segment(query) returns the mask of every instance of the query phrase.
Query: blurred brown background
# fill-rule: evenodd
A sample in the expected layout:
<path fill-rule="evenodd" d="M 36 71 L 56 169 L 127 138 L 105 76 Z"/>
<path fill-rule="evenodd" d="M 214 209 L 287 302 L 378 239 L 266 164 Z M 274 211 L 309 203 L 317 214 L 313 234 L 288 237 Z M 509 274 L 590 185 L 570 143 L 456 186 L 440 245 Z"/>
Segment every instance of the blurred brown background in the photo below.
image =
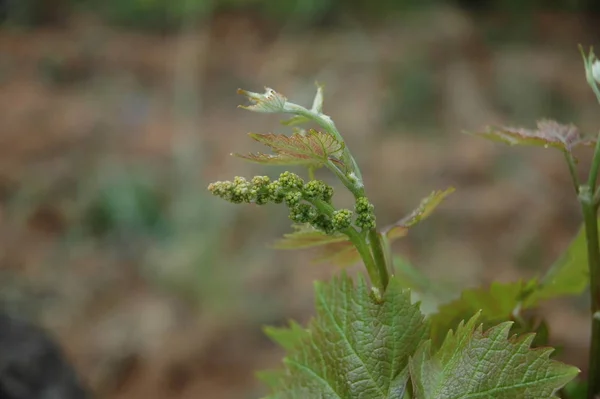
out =
<path fill-rule="evenodd" d="M 260 208 L 230 205 L 208 195 L 206 184 L 238 175 L 278 174 L 281 170 L 247 164 L 227 154 L 260 149 L 246 136 L 247 132 L 287 131 L 278 124 L 279 116 L 254 114 L 235 108 L 246 101 L 235 93 L 238 87 L 257 92 L 269 85 L 297 103 L 311 104 L 315 80 L 326 84 L 325 112 L 334 118 L 361 166 L 380 224 L 401 218 L 432 190 L 454 185 L 458 190 L 428 221 L 417 227 L 395 248 L 425 273 L 458 289 L 496 280 L 509 281 L 542 273 L 559 255 L 579 227 L 580 218 L 567 170 L 559 153 L 552 150 L 504 147 L 460 133 L 493 124 L 533 126 L 543 116 L 576 125 L 593 135 L 600 124 L 598 106 L 586 82 L 577 45 L 598 43 L 597 1 L 529 1 L 205 0 L 2 0 L 0 6 L 0 298 L 4 309 L 29 316 L 54 332 L 90 388 L 102 398 L 257 398 L 264 392 L 253 371 L 279 364 L 282 353 L 260 331 L 263 324 L 283 325 L 290 317 L 305 322 L 313 312 L 312 282 L 336 272 L 334 267 L 310 264 L 310 253 L 275 252 L 266 246 L 290 228 L 284 207 Z M 588 332 L 586 299 L 560 300 L 546 308 L 554 344 L 564 347 L 561 358 L 585 369 Z M 582 170 L 590 157 L 581 153 Z"/>

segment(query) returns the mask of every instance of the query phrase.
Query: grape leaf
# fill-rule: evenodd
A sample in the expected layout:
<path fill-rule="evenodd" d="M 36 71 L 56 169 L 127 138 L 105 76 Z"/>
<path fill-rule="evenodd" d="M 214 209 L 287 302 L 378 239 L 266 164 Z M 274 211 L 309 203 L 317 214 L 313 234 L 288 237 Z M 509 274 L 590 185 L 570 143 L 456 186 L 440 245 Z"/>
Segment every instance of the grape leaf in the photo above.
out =
<path fill-rule="evenodd" d="M 308 331 L 294 321 L 290 321 L 290 325 L 289 328 L 280 328 L 269 326 L 264 328 L 265 334 L 282 347 L 287 350 L 291 350 L 304 338 L 308 335 Z"/>
<path fill-rule="evenodd" d="M 584 225 L 581 228 L 564 253 L 552 266 L 540 282 L 540 287 L 527 298 L 526 303 L 527 306 L 533 306 L 543 300 L 554 298 L 567 295 L 579 295 L 586 289 L 589 283 L 589 275 L 587 261 L 588 260 Z"/>
<path fill-rule="evenodd" d="M 550 359 L 551 348 L 530 349 L 534 334 L 508 338 L 512 322 L 502 323 L 484 332 L 481 325 L 476 326 L 479 315 L 475 315 L 466 324 L 462 321 L 455 332 L 450 331 L 438 352 L 432 355 L 431 350 L 431 340 L 424 343 L 410 360 L 410 370 L 415 399 L 467 399 L 484 398 L 507 399 L 536 399 L 557 398 L 556 392 L 575 377 L 580 372 L 577 368 Z"/>
<path fill-rule="evenodd" d="M 281 380 L 277 383 L 271 382 L 275 389 L 270 398 L 345 398 L 403 398 L 408 380 L 408 358 L 427 337 L 427 325 L 417 305 L 411 303 L 409 291 L 405 290 L 392 278 L 380 302 L 375 300 L 365 282 L 361 278 L 356 285 L 345 274 L 328 283 L 315 284 L 317 316 L 310 324 L 310 334 L 284 360 L 285 374 L 280 374 Z"/>
<path fill-rule="evenodd" d="M 329 262 L 342 267 L 349 266 L 361 260 L 360 255 L 354 246 L 349 240 L 347 236 L 341 233 L 336 233 L 329 235 L 315 229 L 309 225 L 292 225 L 295 231 L 291 233 L 285 234 L 283 238 L 276 241 L 272 246 L 273 248 L 286 250 L 295 249 L 303 249 L 315 247 L 320 247 L 321 254 L 312 260 L 315 263 L 324 263 Z"/>
<path fill-rule="evenodd" d="M 238 154 L 234 155 L 247 160 L 258 163 L 281 165 L 304 165 L 308 166 L 319 167 L 330 161 L 339 161 L 344 149 L 344 144 L 330 134 L 317 131 L 310 129 L 305 134 L 299 133 L 295 133 L 290 136 L 270 133 L 268 134 L 250 133 L 250 137 L 259 142 L 271 148 L 275 153 L 274 155 L 259 153 L 251 153 L 246 155 Z"/>
<path fill-rule="evenodd" d="M 571 152 L 573 148 L 579 145 L 592 145 L 595 141 L 595 139 L 583 137 L 578 128 L 573 125 L 563 125 L 551 120 L 542 120 L 537 122 L 537 130 L 532 130 L 520 128 L 504 127 L 497 128 L 493 127 L 489 127 L 486 131 L 473 133 L 474 135 L 501 142 L 511 145 L 528 145 L 558 148 L 565 152 Z"/>
<path fill-rule="evenodd" d="M 252 103 L 252 105 L 246 106 L 238 106 L 241 108 L 252 111 L 264 113 L 274 113 L 285 112 L 287 100 L 286 97 L 272 89 L 265 87 L 265 94 L 256 93 L 240 89 L 237 92 L 242 95 L 246 96 Z"/>
<path fill-rule="evenodd" d="M 418 207 L 405 217 L 391 226 L 389 226 L 382 231 L 387 237 L 391 241 L 397 238 L 404 237 L 407 233 L 409 228 L 430 216 L 434 209 L 449 195 L 456 190 L 452 187 L 451 187 L 443 191 L 440 190 L 434 191 L 427 197 L 422 200 Z"/>
<path fill-rule="evenodd" d="M 353 243 L 349 241 L 345 241 L 343 242 L 331 243 L 323 247 L 321 255 L 313 259 L 313 263 L 330 263 L 339 266 L 344 267 L 353 265 L 360 261 L 361 259 L 360 255 Z"/>
<path fill-rule="evenodd" d="M 295 125 L 307 123 L 311 121 L 310 119 L 304 116 L 298 115 L 295 116 L 287 120 L 281 121 L 281 124 L 287 126 L 293 126 Z"/>
<path fill-rule="evenodd" d="M 298 224 L 291 226 L 295 231 L 291 233 L 284 234 L 284 237 L 275 242 L 272 247 L 276 249 L 301 249 L 327 245 L 328 244 L 341 242 L 349 240 L 346 235 L 339 233 L 328 235 L 320 231 L 313 228 L 309 225 L 299 225 Z"/>
<path fill-rule="evenodd" d="M 563 255 L 558 259 L 541 280 L 535 279 L 526 282 L 522 281 L 510 283 L 494 283 L 488 288 L 478 288 L 465 290 L 458 299 L 441 306 L 436 314 L 432 316 L 432 337 L 435 344 L 439 344 L 444 337 L 445 331 L 455 326 L 459 321 L 470 317 L 477 312 L 481 310 L 481 317 L 487 323 L 493 323 L 510 319 L 514 313 L 537 306 L 542 301 L 568 295 L 580 295 L 587 287 L 589 283 L 585 230 L 583 225 Z"/>
<path fill-rule="evenodd" d="M 434 345 L 438 346 L 444 339 L 447 331 L 455 327 L 461 321 L 467 319 L 480 312 L 481 319 L 487 323 L 495 323 L 511 319 L 514 313 L 522 310 L 522 303 L 538 286 L 537 280 L 531 280 L 526 282 L 522 281 L 507 283 L 493 282 L 489 288 L 485 287 L 464 290 L 461 294 L 460 298 L 439 307 L 437 312 L 431 316 L 431 335 Z"/>
<path fill-rule="evenodd" d="M 283 348 L 290 351 L 304 339 L 309 335 L 309 331 L 305 329 L 295 321 L 289 321 L 289 327 L 283 328 L 268 326 L 263 329 L 266 335 Z M 270 370 L 264 370 L 256 373 L 257 377 L 270 388 L 274 389 L 278 386 L 280 381 L 285 377 L 284 370 L 278 369 L 272 369 Z"/>
<path fill-rule="evenodd" d="M 315 229 L 308 225 L 293 225 L 295 232 L 285 234 L 283 238 L 275 242 L 272 247 L 276 249 L 299 249 L 315 247 L 321 247 L 323 254 L 314 260 L 317 263 L 330 262 L 340 266 L 346 266 L 351 265 L 360 260 L 360 255 L 356 249 L 344 234 L 338 233 L 332 235 L 328 235 Z M 442 191 L 434 191 L 429 196 L 422 200 L 418 208 L 413 211 L 407 216 L 395 224 L 384 229 L 380 234 L 385 235 L 389 243 L 404 236 L 408 233 L 409 228 L 428 217 L 439 204 L 450 194 L 455 191 L 452 187 Z"/>

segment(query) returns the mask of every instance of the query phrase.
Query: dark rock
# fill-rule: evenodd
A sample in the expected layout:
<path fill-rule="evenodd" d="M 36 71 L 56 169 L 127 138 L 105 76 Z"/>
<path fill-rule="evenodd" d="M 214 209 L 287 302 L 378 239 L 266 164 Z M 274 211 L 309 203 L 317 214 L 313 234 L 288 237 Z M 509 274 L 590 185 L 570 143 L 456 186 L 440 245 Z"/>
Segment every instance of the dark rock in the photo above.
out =
<path fill-rule="evenodd" d="M 72 366 L 70 365 L 58 344 L 53 340 L 48 332 L 33 324 L 6 314 L 0 314 L 0 399 L 83 399 L 89 397 Z"/>

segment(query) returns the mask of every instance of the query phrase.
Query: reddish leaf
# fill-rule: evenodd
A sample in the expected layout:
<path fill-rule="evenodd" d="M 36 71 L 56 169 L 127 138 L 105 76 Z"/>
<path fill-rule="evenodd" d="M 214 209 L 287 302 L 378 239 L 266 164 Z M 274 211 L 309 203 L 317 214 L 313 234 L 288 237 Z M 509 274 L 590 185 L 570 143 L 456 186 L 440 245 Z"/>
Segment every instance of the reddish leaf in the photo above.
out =
<path fill-rule="evenodd" d="M 418 208 L 417 208 L 408 215 L 396 223 L 384 229 L 382 232 L 391 241 L 404 236 L 408 233 L 409 228 L 419 222 L 427 218 L 440 203 L 449 195 L 456 190 L 452 187 L 451 187 L 443 191 L 438 190 L 433 192 L 427 197 L 422 200 Z"/>
<path fill-rule="evenodd" d="M 573 148 L 579 145 L 592 145 L 595 141 L 595 139 L 584 137 L 576 126 L 572 125 L 563 125 L 551 120 L 542 120 L 537 122 L 537 129 L 533 130 L 518 128 L 507 127 L 499 128 L 490 127 L 484 132 L 477 132 L 473 134 L 492 140 L 502 142 L 511 145 L 528 145 L 548 147 L 554 147 L 566 152 L 571 152 Z"/>
<path fill-rule="evenodd" d="M 315 229 L 308 225 L 295 225 L 292 227 L 296 230 L 293 233 L 285 234 L 283 238 L 275 242 L 272 247 L 285 250 L 296 249 L 303 249 L 319 247 L 320 251 L 320 255 L 312 260 L 316 263 L 331 263 L 342 267 L 351 265 L 361 260 L 360 256 L 353 244 L 349 241 L 348 237 L 340 233 L 329 235 Z"/>
<path fill-rule="evenodd" d="M 313 260 L 314 263 L 331 263 L 341 267 L 350 266 L 362 260 L 355 246 L 349 241 L 343 241 L 341 242 L 329 243 L 324 246 L 322 250 L 322 255 Z"/>
<path fill-rule="evenodd" d="M 272 155 L 260 154 L 262 153 L 244 155 L 234 154 L 234 155 L 257 163 L 309 165 L 318 167 L 329 161 L 338 161 L 342 154 L 344 149 L 344 144 L 340 142 L 330 134 L 316 131 L 311 129 L 304 134 L 298 132 L 289 136 L 281 134 L 263 134 L 251 133 L 250 136 L 255 140 L 271 148 L 276 153 Z"/>

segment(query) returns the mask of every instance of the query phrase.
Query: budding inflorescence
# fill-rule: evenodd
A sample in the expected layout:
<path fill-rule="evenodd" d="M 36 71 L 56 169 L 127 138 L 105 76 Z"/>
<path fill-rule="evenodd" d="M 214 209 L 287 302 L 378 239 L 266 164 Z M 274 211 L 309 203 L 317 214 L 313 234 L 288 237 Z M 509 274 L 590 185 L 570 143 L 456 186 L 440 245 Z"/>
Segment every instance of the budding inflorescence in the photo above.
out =
<path fill-rule="evenodd" d="M 277 180 L 272 181 L 266 176 L 255 176 L 249 181 L 242 177 L 235 177 L 233 181 L 218 181 L 210 184 L 208 188 L 214 195 L 233 203 L 254 203 L 258 205 L 264 205 L 268 203 L 285 203 L 290 211 L 289 216 L 292 221 L 302 224 L 306 223 L 328 234 L 334 233 L 351 227 L 354 214 L 350 209 L 332 210 L 331 203 L 334 191 L 332 187 L 319 180 L 312 180 L 305 183 L 303 179 L 296 174 L 286 171 L 281 174 Z M 357 200 L 356 209 L 357 216 L 356 225 L 364 229 L 374 226 L 373 206 L 362 196 Z"/>
<path fill-rule="evenodd" d="M 303 194 L 306 199 L 319 199 L 324 201 L 330 204 L 333 194 L 333 187 L 326 185 L 323 181 L 317 180 L 312 180 L 304 185 L 303 190 Z"/>
<path fill-rule="evenodd" d="M 355 211 L 357 215 L 355 224 L 365 230 L 371 229 L 375 227 L 375 220 L 374 207 L 372 203 L 370 203 L 366 197 L 360 197 L 356 199 L 355 206 Z"/>

